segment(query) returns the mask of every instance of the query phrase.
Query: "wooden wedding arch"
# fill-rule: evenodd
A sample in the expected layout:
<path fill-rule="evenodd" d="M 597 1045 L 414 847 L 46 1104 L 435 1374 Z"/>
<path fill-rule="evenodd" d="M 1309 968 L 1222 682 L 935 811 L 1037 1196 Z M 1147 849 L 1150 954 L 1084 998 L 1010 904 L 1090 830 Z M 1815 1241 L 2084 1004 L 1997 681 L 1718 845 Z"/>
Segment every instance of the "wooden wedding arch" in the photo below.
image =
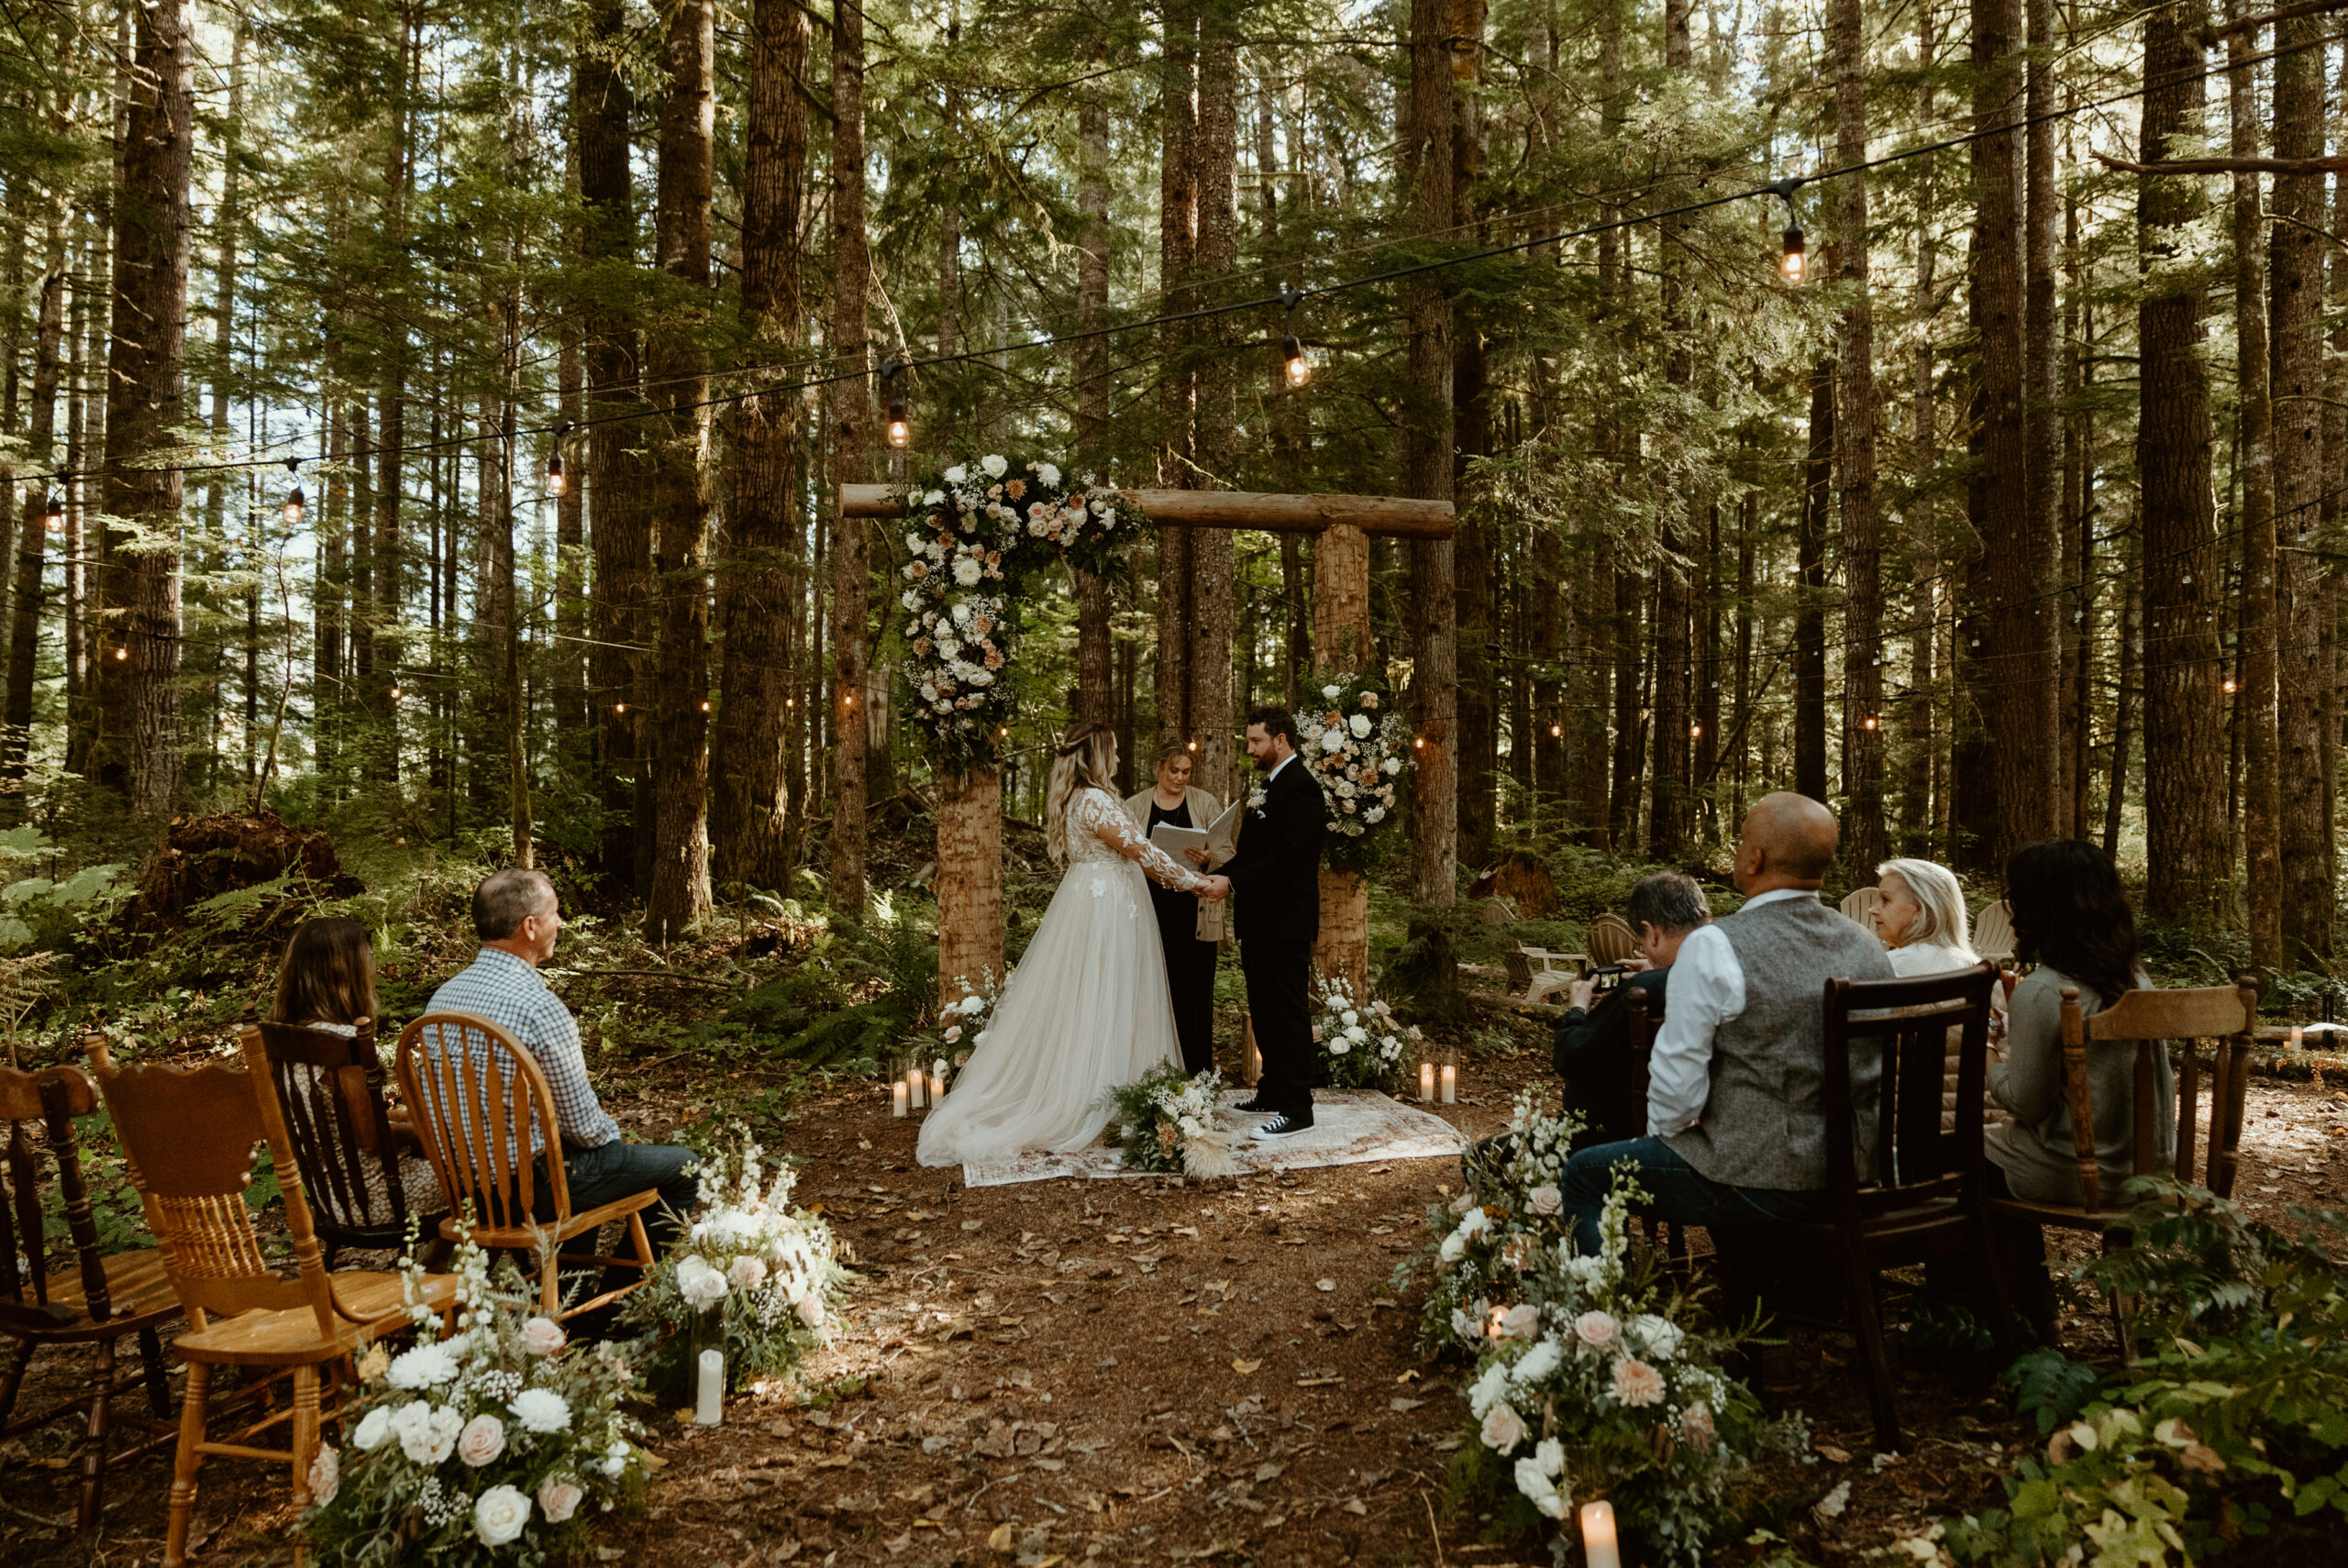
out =
<path fill-rule="evenodd" d="M 1456 524 L 1451 502 L 1390 497 L 1143 489 L 1118 491 L 1118 499 L 1159 525 L 1315 534 L 1313 642 L 1315 662 L 1323 672 L 1363 669 L 1370 651 L 1369 536 L 1379 536 L 1422 540 L 1449 539 Z M 940 907 L 966 911 L 967 918 L 939 933 L 940 991 L 1002 967 L 1002 843 L 1000 770 L 977 769 L 940 780 L 937 859 Z M 1346 975 L 1357 996 L 1368 994 L 1368 886 L 1361 875 L 1324 869 L 1320 873 L 1321 932 L 1314 962 L 1324 975 Z M 893 484 L 840 485 L 837 500 L 843 516 L 895 519 L 907 515 L 910 491 Z"/>

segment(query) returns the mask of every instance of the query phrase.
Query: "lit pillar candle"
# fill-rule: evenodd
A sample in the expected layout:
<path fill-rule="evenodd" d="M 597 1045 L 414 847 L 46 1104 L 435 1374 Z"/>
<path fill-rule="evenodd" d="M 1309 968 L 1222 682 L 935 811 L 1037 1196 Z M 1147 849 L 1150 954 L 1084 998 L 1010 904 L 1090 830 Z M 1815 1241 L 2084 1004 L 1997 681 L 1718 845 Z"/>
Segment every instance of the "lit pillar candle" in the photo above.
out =
<path fill-rule="evenodd" d="M 698 1359 L 695 1422 L 703 1426 L 719 1425 L 722 1416 L 722 1401 L 725 1381 L 725 1358 L 722 1350 L 712 1348 L 702 1351 Z"/>
<path fill-rule="evenodd" d="M 2290 1048 L 2294 1050 L 2301 1049 L 2303 1043 L 2303 1027 L 2295 1023 L 2290 1029 L 2288 1042 Z"/>
<path fill-rule="evenodd" d="M 1441 1068 L 1441 1102 L 1446 1104 L 1456 1103 L 1456 1066 L 1446 1062 Z"/>
<path fill-rule="evenodd" d="M 1435 1068 L 1433 1063 L 1423 1062 L 1419 1065 L 1419 1098 L 1422 1103 L 1432 1103 L 1435 1098 Z"/>
<path fill-rule="evenodd" d="M 918 1109 L 923 1107 L 925 1097 L 925 1078 L 918 1066 L 906 1069 L 906 1081 L 910 1108 Z"/>
<path fill-rule="evenodd" d="M 1611 1503 L 1601 1500 L 1582 1505 L 1578 1512 L 1588 1568 L 1620 1568 L 1621 1562 L 1617 1543 L 1614 1516 Z"/>
<path fill-rule="evenodd" d="M 945 1080 L 942 1072 L 931 1074 L 928 1084 L 928 1095 L 931 1105 L 935 1107 L 942 1099 L 946 1091 Z"/>
<path fill-rule="evenodd" d="M 892 1115 L 900 1120 L 908 1114 L 908 1087 L 904 1081 L 895 1081 L 892 1086 Z"/>

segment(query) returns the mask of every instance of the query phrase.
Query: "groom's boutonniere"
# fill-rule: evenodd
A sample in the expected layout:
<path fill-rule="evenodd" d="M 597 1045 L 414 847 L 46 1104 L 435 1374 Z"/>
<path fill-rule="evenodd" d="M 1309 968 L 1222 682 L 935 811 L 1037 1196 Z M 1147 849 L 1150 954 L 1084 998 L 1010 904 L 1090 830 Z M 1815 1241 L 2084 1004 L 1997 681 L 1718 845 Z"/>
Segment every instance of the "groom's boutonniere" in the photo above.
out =
<path fill-rule="evenodd" d="M 1260 810 L 1264 804 L 1267 798 L 1267 791 L 1263 787 L 1259 786 L 1251 790 L 1246 798 L 1246 804 L 1252 810 Z"/>

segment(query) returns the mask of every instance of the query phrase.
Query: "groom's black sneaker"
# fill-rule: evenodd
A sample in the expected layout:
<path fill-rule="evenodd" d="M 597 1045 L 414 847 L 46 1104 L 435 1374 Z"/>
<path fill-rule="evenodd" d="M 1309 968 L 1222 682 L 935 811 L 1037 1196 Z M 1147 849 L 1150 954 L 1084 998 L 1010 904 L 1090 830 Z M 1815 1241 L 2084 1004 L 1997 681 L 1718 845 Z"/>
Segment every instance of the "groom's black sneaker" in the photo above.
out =
<path fill-rule="evenodd" d="M 1313 1125 L 1312 1115 L 1307 1111 L 1300 1115 L 1296 1113 L 1280 1113 L 1257 1130 L 1253 1136 L 1257 1141 L 1274 1140 L 1310 1131 Z"/>

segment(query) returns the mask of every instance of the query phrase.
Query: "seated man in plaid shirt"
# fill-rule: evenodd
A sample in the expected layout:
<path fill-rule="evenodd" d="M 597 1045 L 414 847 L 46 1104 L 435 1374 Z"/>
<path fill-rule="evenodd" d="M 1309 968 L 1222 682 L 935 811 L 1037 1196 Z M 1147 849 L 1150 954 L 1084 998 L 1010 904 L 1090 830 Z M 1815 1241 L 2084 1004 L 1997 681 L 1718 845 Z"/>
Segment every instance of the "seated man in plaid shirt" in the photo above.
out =
<path fill-rule="evenodd" d="M 588 1209 L 652 1187 L 661 1201 L 644 1215 L 655 1254 L 665 1253 L 682 1232 L 682 1220 L 698 1199 L 698 1178 L 685 1170 L 695 1155 L 683 1147 L 626 1143 L 588 1079 L 578 1025 L 536 970 L 553 955 L 561 923 L 557 892 L 549 879 L 537 870 L 508 868 L 493 872 L 475 891 L 471 913 L 482 945 L 472 964 L 437 989 L 427 1010 L 481 1017 L 506 1031 L 531 1054 L 551 1089 L 562 1145 L 561 1151 L 573 1211 Z M 533 1189 L 551 1218 L 545 1151 L 537 1148 Z M 608 1291 L 635 1282 L 637 1271 L 614 1269 L 601 1286 Z"/>

